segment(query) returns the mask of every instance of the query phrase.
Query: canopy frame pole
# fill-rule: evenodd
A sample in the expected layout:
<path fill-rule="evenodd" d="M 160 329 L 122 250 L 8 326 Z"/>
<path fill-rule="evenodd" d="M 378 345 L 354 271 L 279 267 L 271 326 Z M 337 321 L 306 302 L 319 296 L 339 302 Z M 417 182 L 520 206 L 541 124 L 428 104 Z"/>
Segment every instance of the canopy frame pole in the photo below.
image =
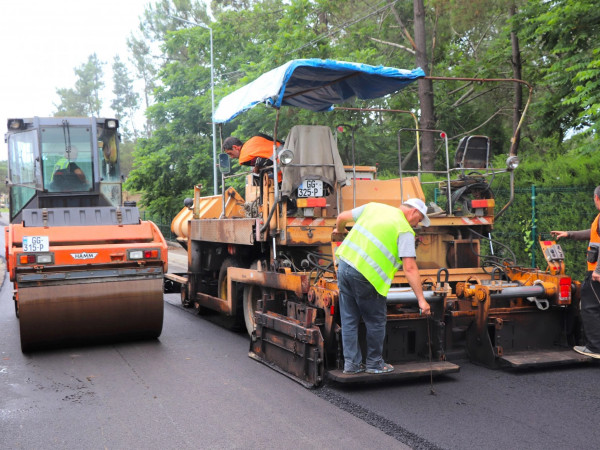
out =
<path fill-rule="evenodd" d="M 273 166 L 274 194 L 274 201 L 275 203 L 274 208 L 280 201 L 280 195 L 278 183 L 278 176 L 277 153 L 277 138 L 278 128 L 280 113 L 280 108 L 277 108 L 273 135 L 273 152 L 272 156 Z M 276 228 L 275 233 L 272 234 L 273 262 L 275 263 L 277 259 L 277 244 L 276 239 L 279 232 L 279 211 L 276 211 L 277 215 L 275 223 L 276 223 Z"/>

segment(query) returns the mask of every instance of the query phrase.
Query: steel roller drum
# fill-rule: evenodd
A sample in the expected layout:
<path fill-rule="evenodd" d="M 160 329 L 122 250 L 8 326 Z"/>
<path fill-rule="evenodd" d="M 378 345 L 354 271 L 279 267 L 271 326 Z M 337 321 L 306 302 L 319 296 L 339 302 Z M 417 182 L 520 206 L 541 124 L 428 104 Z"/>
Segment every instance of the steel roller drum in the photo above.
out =
<path fill-rule="evenodd" d="M 163 322 L 163 310 L 162 277 L 135 280 L 111 281 L 19 287 L 19 312 L 21 347 L 23 352 L 50 347 L 132 339 L 157 338 L 161 334 Z"/>

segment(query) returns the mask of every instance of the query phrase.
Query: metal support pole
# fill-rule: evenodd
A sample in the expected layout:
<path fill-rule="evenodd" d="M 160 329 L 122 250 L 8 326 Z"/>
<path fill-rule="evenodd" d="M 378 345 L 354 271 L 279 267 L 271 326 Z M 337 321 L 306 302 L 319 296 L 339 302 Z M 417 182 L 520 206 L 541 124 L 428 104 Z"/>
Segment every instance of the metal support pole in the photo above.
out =
<path fill-rule="evenodd" d="M 215 107 L 214 86 L 214 67 L 213 44 L 213 35 L 212 28 L 206 27 L 209 31 L 210 37 L 210 43 L 211 87 L 211 115 L 212 129 L 213 151 L 213 167 L 214 189 L 214 195 L 218 195 L 217 170 L 217 161 L 216 138 L 217 140 L 216 131 L 216 124 L 214 118 Z"/>
<path fill-rule="evenodd" d="M 537 236 L 536 213 L 536 186 L 532 184 L 531 189 L 531 198 L 532 204 L 531 202 L 532 212 L 532 235 L 531 233 L 532 240 L 531 249 L 530 247 L 531 253 L 531 267 L 536 267 L 535 244 L 537 240 Z"/>

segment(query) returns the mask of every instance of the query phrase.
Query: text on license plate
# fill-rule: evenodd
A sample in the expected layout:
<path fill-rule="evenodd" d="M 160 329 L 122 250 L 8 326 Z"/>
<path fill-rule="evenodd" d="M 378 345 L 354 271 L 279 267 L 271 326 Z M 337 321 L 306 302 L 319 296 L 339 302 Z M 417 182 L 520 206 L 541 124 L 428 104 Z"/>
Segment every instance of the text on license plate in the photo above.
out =
<path fill-rule="evenodd" d="M 49 236 L 24 236 L 23 239 L 23 244 L 22 244 L 24 252 L 49 252 Z"/>
<path fill-rule="evenodd" d="M 320 180 L 307 179 L 302 182 L 298 188 L 298 197 L 323 197 L 323 182 Z"/>

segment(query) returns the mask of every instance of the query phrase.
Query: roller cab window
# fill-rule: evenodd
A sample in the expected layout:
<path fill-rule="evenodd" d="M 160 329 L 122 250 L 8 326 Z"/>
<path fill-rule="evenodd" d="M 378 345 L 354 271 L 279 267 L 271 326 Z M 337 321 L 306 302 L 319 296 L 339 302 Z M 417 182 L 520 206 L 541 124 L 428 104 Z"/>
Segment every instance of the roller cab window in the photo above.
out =
<path fill-rule="evenodd" d="M 7 140 L 8 146 L 9 168 L 9 181 L 12 186 L 10 193 L 10 200 L 11 218 L 15 216 L 34 196 L 37 189 L 42 189 L 39 175 L 41 171 L 39 163 L 36 131 L 32 130 L 9 135 Z"/>
<path fill-rule="evenodd" d="M 65 124 L 59 127 L 44 127 L 40 129 L 41 138 L 44 188 L 49 192 L 87 192 L 93 187 L 93 177 L 91 139 L 91 130 L 89 126 L 80 127 Z"/>

